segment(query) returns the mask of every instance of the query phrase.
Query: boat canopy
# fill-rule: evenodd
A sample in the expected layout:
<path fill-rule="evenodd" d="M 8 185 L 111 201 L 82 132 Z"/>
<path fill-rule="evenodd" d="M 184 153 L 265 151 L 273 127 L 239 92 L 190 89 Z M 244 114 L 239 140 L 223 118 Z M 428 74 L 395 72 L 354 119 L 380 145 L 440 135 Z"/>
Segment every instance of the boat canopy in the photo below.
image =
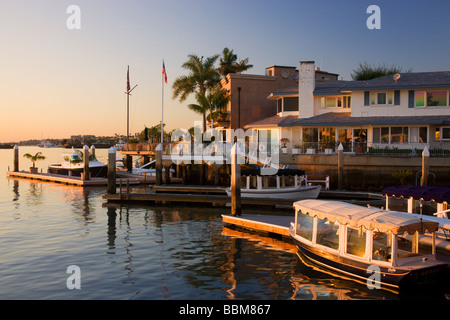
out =
<path fill-rule="evenodd" d="M 309 199 L 307 200 L 298 201 L 293 204 L 295 211 L 300 212 L 323 220 L 325 218 L 332 222 L 338 221 L 341 224 L 347 224 L 353 227 L 358 227 L 363 226 L 369 230 L 377 230 L 381 232 L 386 232 L 390 231 L 396 235 L 400 235 L 406 232 L 413 235 L 417 230 L 420 233 L 437 231 L 439 223 L 418 218 L 407 213 L 395 211 L 388 211 L 373 207 L 366 207 L 338 201 L 326 201 L 322 200 Z"/>
<path fill-rule="evenodd" d="M 392 186 L 394 187 L 383 188 L 382 192 L 384 196 L 390 196 L 400 198 L 400 197 L 407 198 L 411 197 L 416 200 L 433 201 L 440 203 L 446 202 L 450 204 L 450 187 L 419 186 Z"/>

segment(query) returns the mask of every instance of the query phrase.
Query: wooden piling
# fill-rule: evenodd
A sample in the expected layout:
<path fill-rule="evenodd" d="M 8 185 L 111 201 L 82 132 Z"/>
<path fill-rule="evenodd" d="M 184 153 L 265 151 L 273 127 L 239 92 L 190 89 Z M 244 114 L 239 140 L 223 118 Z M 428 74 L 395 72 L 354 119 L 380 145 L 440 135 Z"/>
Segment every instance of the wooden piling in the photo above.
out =
<path fill-rule="evenodd" d="M 82 180 L 88 180 L 90 179 L 89 164 L 89 148 L 86 144 L 83 149 L 83 164 L 84 162 L 83 175 Z"/>
<path fill-rule="evenodd" d="M 18 172 L 19 170 L 19 149 L 18 145 L 15 145 L 14 148 L 14 172 Z"/>
<path fill-rule="evenodd" d="M 240 165 L 239 152 L 237 148 L 237 143 L 235 143 L 231 151 L 231 216 L 241 216 L 241 197 L 240 182 L 241 174 Z"/>
<path fill-rule="evenodd" d="M 116 192 L 116 150 L 114 147 L 110 147 L 108 151 L 108 172 L 107 177 L 108 181 L 107 192 L 110 194 L 115 194 Z"/>
<path fill-rule="evenodd" d="M 162 183 L 162 156 L 163 148 L 162 144 L 160 144 L 155 148 L 156 162 L 156 185 L 161 185 Z"/>
<path fill-rule="evenodd" d="M 422 153 L 422 169 L 421 186 L 427 186 L 429 170 L 429 158 L 430 154 L 427 147 L 425 147 Z"/>
<path fill-rule="evenodd" d="M 344 176 L 344 163 L 343 148 L 342 143 L 340 143 L 338 149 L 338 188 L 339 190 L 343 190 L 344 180 L 343 182 Z"/>

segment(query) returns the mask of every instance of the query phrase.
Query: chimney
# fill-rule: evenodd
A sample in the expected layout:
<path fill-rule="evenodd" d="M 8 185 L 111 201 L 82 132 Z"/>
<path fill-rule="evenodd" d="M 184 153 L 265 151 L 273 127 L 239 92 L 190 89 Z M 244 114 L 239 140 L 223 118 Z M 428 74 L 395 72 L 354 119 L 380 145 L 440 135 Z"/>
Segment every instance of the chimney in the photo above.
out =
<path fill-rule="evenodd" d="M 314 98 L 313 94 L 315 87 L 315 61 L 301 61 L 298 74 L 299 74 L 299 118 L 308 118 L 314 116 Z"/>

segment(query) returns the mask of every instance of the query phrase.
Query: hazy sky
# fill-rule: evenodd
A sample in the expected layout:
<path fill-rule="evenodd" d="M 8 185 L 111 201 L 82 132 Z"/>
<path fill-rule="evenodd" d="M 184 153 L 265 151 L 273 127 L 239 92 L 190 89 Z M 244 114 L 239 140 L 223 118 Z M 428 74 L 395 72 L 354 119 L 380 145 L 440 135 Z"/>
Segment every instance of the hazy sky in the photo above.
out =
<path fill-rule="evenodd" d="M 126 133 L 126 71 L 129 64 L 131 85 L 138 85 L 130 99 L 130 131 L 134 133 L 159 123 L 161 119 L 162 93 L 161 69 L 164 58 L 169 82 L 164 88 L 164 120 L 167 129 L 189 128 L 201 117 L 185 107 L 193 100 L 182 103 L 172 99 L 172 84 L 175 78 L 186 73 L 181 67 L 191 53 L 203 56 L 219 54 L 225 46 L 235 50 L 240 59 L 248 57 L 255 67 L 246 73 L 264 74 L 264 68 L 275 64 L 297 66 L 300 60 L 313 60 L 324 70 L 338 74 L 348 80 L 352 71 L 361 62 L 394 64 L 417 72 L 450 70 L 450 26 L 449 22 L 450 0 L 404 1 L 326 0 L 306 1 L 230 0 L 226 1 L 204 0 L 70 0 L 0 0 L 0 32 L 1 50 L 0 105 L 1 111 L 0 142 L 47 138 L 65 138 L 78 134 L 110 135 Z M 369 30 L 365 23 L 370 15 L 365 11 L 373 3 L 381 8 L 381 30 Z M 80 7 L 80 29 L 69 29 L 66 22 L 73 16 L 66 11 L 71 4 Z"/>

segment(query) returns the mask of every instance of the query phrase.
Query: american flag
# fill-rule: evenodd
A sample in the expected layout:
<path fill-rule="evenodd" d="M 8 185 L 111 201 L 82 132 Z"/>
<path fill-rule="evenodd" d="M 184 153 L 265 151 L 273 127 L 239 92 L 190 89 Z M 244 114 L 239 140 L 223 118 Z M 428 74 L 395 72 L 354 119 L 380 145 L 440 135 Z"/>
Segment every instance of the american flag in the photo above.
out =
<path fill-rule="evenodd" d="M 130 87 L 129 74 L 129 68 L 128 66 L 127 73 L 127 86 L 126 88 L 128 93 L 130 91 Z"/>
<path fill-rule="evenodd" d="M 167 84 L 167 75 L 166 73 L 164 61 L 163 60 L 163 64 L 162 73 L 164 76 L 165 83 Z"/>

